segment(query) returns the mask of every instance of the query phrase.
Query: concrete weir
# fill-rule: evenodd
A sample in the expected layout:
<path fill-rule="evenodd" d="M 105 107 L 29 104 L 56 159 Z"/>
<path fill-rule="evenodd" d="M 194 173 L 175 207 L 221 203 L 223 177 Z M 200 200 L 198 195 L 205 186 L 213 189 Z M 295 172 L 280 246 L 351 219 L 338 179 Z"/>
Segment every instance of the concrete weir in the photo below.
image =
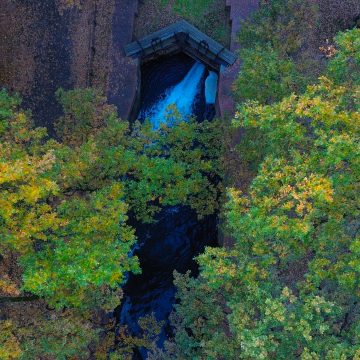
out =
<path fill-rule="evenodd" d="M 136 39 L 124 47 L 124 51 L 130 61 L 132 59 L 141 65 L 178 54 L 183 53 L 198 62 L 203 64 L 213 74 L 207 81 L 207 90 L 214 82 L 217 89 L 213 89 L 215 99 L 210 99 L 208 103 L 216 104 L 217 92 L 218 74 L 221 69 L 231 66 L 235 63 L 237 58 L 235 54 L 216 41 L 205 34 L 185 20 L 181 20 L 174 23 L 148 35 L 141 39 Z M 135 99 L 133 109 L 137 108 L 139 97 L 139 88 Z M 134 109 L 130 117 L 131 118 L 137 117 Z M 141 79 L 139 79 L 139 84 L 141 83 Z"/>
<path fill-rule="evenodd" d="M 217 69 L 221 66 L 228 66 L 234 64 L 236 60 L 236 55 L 189 23 L 183 19 L 177 22 L 151 34 L 141 39 L 137 39 L 133 42 L 125 46 L 125 52 L 127 56 L 134 58 L 140 58 L 144 61 L 152 60 L 158 56 L 171 55 L 178 52 L 184 52 L 189 56 L 204 63 L 212 68 Z"/>
<path fill-rule="evenodd" d="M 232 92 L 232 86 L 240 70 L 241 60 L 237 57 L 237 53 L 241 45 L 237 42 L 237 35 L 240 29 L 241 21 L 249 17 L 259 6 L 259 0 L 226 0 L 226 6 L 229 8 L 231 25 L 231 42 L 230 49 L 225 48 L 190 24 L 183 20 L 162 29 L 141 39 L 136 39 L 124 47 L 124 51 L 130 61 L 135 61 L 138 67 L 142 63 L 152 60 L 158 56 L 167 55 L 171 55 L 177 52 L 183 52 L 191 57 L 204 63 L 209 67 L 219 72 L 218 85 L 218 93 L 217 106 L 218 112 L 222 117 L 227 116 L 233 116 L 235 109 L 235 104 Z"/>

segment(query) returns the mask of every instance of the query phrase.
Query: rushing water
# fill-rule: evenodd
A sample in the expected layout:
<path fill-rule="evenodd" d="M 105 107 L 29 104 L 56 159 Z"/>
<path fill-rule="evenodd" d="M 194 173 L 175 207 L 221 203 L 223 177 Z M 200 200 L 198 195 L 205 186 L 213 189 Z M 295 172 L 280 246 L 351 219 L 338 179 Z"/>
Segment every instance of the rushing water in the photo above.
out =
<path fill-rule="evenodd" d="M 132 334 L 137 335 L 141 332 L 137 322 L 143 316 L 154 314 L 157 320 L 164 322 L 158 345 L 162 346 L 164 340 L 171 335 L 171 329 L 168 318 L 172 310 L 175 299 L 175 288 L 173 284 L 173 271 L 176 270 L 183 273 L 189 270 L 196 276 L 197 268 L 193 258 L 203 251 L 205 246 L 215 246 L 217 241 L 216 216 L 211 216 L 200 221 L 192 210 L 186 207 L 166 207 L 156 218 L 157 223 L 150 225 L 133 224 L 136 228 L 139 244 L 134 253 L 139 257 L 142 270 L 142 275 L 130 275 L 127 283 L 124 288 L 124 298 L 117 314 L 120 325 L 126 325 Z M 168 107 L 175 104 L 184 119 L 194 115 L 201 122 L 206 116 L 210 104 L 213 109 L 216 96 L 217 76 L 214 72 L 207 70 L 204 65 L 183 55 L 178 55 L 147 66 L 142 76 L 142 98 L 139 116 L 141 120 L 148 118 L 156 129 L 165 120 Z M 139 348 L 133 359 L 146 359 L 146 350 Z"/>
<path fill-rule="evenodd" d="M 218 75 L 213 71 L 209 71 L 209 74 L 205 81 L 205 98 L 206 104 L 210 104 L 214 105 L 216 101 L 217 92 L 218 84 Z"/>
<path fill-rule="evenodd" d="M 171 121 L 171 112 L 170 107 L 175 104 L 177 109 L 183 119 L 187 119 L 193 115 L 193 109 L 198 95 L 205 70 L 205 66 L 199 62 L 196 62 L 184 78 L 184 79 L 174 86 L 167 89 L 158 102 L 157 102 L 151 107 L 143 110 L 141 117 L 148 118 L 151 122 L 154 128 L 155 129 L 159 128 L 160 124 L 166 121 Z"/>

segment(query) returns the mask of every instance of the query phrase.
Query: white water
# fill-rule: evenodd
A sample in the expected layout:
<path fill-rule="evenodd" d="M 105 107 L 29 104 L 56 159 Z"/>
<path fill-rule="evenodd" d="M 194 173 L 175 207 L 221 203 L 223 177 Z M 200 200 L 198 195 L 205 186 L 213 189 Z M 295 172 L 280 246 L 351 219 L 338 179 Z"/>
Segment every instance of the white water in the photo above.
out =
<path fill-rule="evenodd" d="M 215 72 L 211 71 L 210 71 L 208 76 L 205 81 L 205 99 L 207 104 L 215 104 L 216 100 L 217 91 L 218 83 L 218 76 Z"/>
<path fill-rule="evenodd" d="M 193 107 L 198 93 L 200 89 L 201 80 L 205 71 L 205 66 L 197 61 L 184 78 L 183 80 L 173 87 L 167 90 L 161 100 L 154 105 L 148 110 L 145 111 L 145 118 L 149 119 L 152 124 L 154 129 L 158 129 L 161 123 L 168 122 L 170 125 L 173 120 L 171 115 L 174 113 L 173 105 L 175 105 L 182 118 L 186 119 L 192 116 L 193 112 Z"/>

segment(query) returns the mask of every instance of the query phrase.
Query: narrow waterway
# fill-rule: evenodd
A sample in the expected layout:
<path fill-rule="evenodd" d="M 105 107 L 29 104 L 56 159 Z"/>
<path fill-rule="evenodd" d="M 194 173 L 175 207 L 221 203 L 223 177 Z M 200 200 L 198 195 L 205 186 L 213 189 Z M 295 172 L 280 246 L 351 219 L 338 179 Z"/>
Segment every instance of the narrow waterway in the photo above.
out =
<path fill-rule="evenodd" d="M 199 100 L 197 96 L 200 92 L 202 82 L 205 71 L 205 66 L 199 62 L 195 62 L 194 64 L 182 80 L 177 84 L 167 89 L 153 105 L 142 110 L 141 117 L 149 119 L 153 125 L 154 129 L 158 129 L 161 123 L 166 121 L 171 122 L 171 111 L 168 110 L 171 105 L 176 105 L 177 110 L 183 119 L 185 120 L 193 115 L 193 110 L 196 106 L 196 102 Z"/>
<path fill-rule="evenodd" d="M 175 288 L 173 284 L 173 270 L 183 273 L 190 269 L 194 276 L 197 272 L 197 266 L 193 259 L 204 250 L 205 245 L 216 246 L 217 240 L 217 216 L 210 216 L 200 221 L 192 210 L 186 207 L 166 207 L 156 218 L 157 222 L 151 225 L 135 224 L 139 243 L 135 253 L 139 257 L 142 270 L 142 275 L 130 275 L 127 283 L 124 288 L 124 296 L 122 304 L 117 313 L 119 324 L 127 326 L 131 333 L 137 335 L 141 332 L 137 322 L 142 316 L 154 314 L 157 320 L 164 322 L 158 346 L 162 346 L 164 340 L 171 335 L 171 328 L 168 319 L 175 301 Z M 192 116 L 196 116 L 198 121 L 208 118 L 208 114 L 214 114 L 214 104 L 216 96 L 217 76 L 214 72 L 210 71 L 202 64 L 191 59 L 185 55 L 181 54 L 144 66 L 142 74 L 142 84 L 141 105 L 139 113 L 139 120 L 149 119 L 156 130 L 163 121 L 171 121 L 171 116 L 167 118 L 167 110 L 169 105 L 175 105 L 185 121 Z M 146 352 L 139 348 L 133 359 L 146 359 Z"/>

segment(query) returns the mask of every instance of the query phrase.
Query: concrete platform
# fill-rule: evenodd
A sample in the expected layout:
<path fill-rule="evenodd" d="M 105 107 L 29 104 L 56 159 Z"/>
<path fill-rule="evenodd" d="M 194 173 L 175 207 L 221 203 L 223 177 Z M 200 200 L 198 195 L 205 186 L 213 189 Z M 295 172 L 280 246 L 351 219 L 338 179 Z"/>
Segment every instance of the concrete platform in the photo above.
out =
<path fill-rule="evenodd" d="M 138 57 L 145 58 L 150 56 L 156 56 L 160 53 L 165 54 L 167 50 L 172 53 L 176 48 L 185 52 L 190 51 L 190 56 L 197 57 L 205 63 L 210 62 L 210 66 L 216 67 L 220 64 L 225 66 L 234 64 L 237 56 L 222 45 L 207 35 L 185 20 L 181 20 L 140 39 L 138 39 L 125 47 L 125 52 L 127 56 L 135 58 Z"/>
<path fill-rule="evenodd" d="M 218 103 L 221 116 L 232 116 L 235 111 L 235 104 L 232 92 L 232 86 L 240 70 L 241 60 L 239 57 L 238 59 L 233 65 L 223 69 L 220 74 L 219 79 L 219 101 Z M 226 4 L 230 9 L 230 19 L 232 24 L 231 33 L 231 43 L 230 50 L 236 53 L 240 48 L 241 44 L 238 43 L 237 39 L 237 35 L 240 29 L 241 21 L 249 17 L 259 6 L 259 0 L 227 0 Z"/>

